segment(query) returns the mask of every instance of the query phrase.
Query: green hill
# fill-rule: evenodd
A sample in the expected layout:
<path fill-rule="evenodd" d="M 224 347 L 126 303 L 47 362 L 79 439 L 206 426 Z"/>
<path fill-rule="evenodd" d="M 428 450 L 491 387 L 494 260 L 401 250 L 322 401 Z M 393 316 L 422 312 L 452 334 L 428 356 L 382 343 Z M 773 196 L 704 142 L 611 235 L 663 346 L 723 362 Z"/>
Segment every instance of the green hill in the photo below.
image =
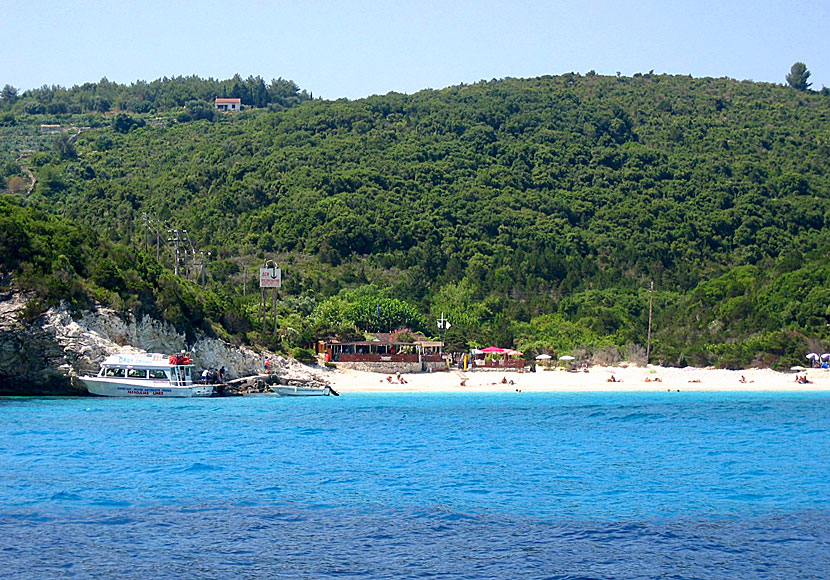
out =
<path fill-rule="evenodd" d="M 654 341 L 652 358 L 669 364 L 790 365 L 829 338 L 830 306 L 827 215 L 830 208 L 830 128 L 830 96 L 770 84 L 656 75 L 625 78 L 571 75 L 523 80 L 507 79 L 407 95 L 391 94 L 354 101 L 307 101 L 280 111 L 257 108 L 231 115 L 122 113 L 30 160 L 39 182 L 28 203 L 41 204 L 120 243 L 147 244 L 141 213 L 185 231 L 201 250 L 211 251 L 210 283 L 231 297 L 241 293 L 246 271 L 266 258 L 278 259 L 287 280 L 281 295 L 282 342 L 301 344 L 349 325 L 348 307 L 383 302 L 418 311 L 420 319 L 394 318 L 417 327 L 444 311 L 453 324 L 447 339 L 454 344 L 493 342 L 525 349 L 585 350 L 610 360 L 622 355 L 641 359 L 647 338 L 649 283 L 654 282 Z M 243 309 L 251 319 L 257 297 L 247 291 Z M 25 125 L 25 111 L 14 119 Z"/>

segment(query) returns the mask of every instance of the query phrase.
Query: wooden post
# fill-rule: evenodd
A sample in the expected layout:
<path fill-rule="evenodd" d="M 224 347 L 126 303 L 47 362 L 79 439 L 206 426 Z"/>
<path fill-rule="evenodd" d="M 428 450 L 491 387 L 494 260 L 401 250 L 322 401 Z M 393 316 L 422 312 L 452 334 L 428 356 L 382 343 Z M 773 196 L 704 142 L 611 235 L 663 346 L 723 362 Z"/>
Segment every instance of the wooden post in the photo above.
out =
<path fill-rule="evenodd" d="M 273 294 L 272 303 L 274 319 L 274 329 L 273 331 L 275 335 L 277 332 L 277 288 L 273 288 Z"/>
<path fill-rule="evenodd" d="M 266 330 L 265 325 L 266 324 L 265 309 L 266 299 L 265 288 L 260 288 L 260 294 L 259 313 L 262 320 L 263 330 L 263 334 Z"/>

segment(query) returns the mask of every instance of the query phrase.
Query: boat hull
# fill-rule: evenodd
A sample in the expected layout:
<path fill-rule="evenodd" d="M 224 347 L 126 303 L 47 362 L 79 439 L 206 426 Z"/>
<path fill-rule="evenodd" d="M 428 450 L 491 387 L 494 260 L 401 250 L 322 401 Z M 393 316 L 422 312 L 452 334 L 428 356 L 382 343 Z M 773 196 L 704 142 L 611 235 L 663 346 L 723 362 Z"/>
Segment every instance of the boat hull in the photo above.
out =
<path fill-rule="evenodd" d="M 98 396 L 115 397 L 152 397 L 181 398 L 211 396 L 214 388 L 210 385 L 171 386 L 167 381 L 152 382 L 144 381 L 139 382 L 119 381 L 106 380 L 106 378 L 86 376 L 78 378 L 85 386 L 90 394 Z"/>
<path fill-rule="evenodd" d="M 331 394 L 330 387 L 308 387 L 285 385 L 270 385 L 271 390 L 281 396 L 327 396 Z"/>

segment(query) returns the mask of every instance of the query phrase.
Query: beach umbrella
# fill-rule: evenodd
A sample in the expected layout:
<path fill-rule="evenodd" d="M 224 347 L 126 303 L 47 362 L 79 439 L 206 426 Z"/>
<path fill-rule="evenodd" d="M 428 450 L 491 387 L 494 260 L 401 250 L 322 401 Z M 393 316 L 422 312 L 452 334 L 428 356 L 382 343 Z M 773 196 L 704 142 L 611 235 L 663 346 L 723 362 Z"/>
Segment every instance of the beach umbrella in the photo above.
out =
<path fill-rule="evenodd" d="M 563 355 L 559 357 L 560 362 L 561 361 L 571 361 L 575 360 L 575 357 L 570 355 Z"/>
<path fill-rule="evenodd" d="M 821 360 L 824 361 L 830 361 L 830 353 L 825 353 L 821 355 Z"/>
<path fill-rule="evenodd" d="M 503 349 L 499 347 L 491 346 L 483 349 L 482 350 L 483 353 L 492 354 L 499 354 L 507 352 L 507 349 Z"/>
<path fill-rule="evenodd" d="M 536 356 L 536 360 L 548 360 L 552 358 L 551 355 L 549 355 L 544 353 Z"/>
<path fill-rule="evenodd" d="M 813 360 L 817 360 L 820 358 L 818 354 L 813 352 L 814 353 L 808 353 L 806 356 L 807 359 Z"/>

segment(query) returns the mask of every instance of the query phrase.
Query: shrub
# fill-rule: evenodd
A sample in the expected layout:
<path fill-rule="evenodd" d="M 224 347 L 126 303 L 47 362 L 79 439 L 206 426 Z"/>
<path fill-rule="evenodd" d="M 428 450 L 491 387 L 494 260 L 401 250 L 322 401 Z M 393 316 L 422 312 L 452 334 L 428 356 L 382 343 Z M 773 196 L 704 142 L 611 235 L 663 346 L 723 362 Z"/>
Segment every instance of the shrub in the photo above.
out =
<path fill-rule="evenodd" d="M 312 350 L 303 348 L 296 348 L 291 351 L 291 356 L 301 363 L 312 363 L 316 361 L 316 354 Z"/>

